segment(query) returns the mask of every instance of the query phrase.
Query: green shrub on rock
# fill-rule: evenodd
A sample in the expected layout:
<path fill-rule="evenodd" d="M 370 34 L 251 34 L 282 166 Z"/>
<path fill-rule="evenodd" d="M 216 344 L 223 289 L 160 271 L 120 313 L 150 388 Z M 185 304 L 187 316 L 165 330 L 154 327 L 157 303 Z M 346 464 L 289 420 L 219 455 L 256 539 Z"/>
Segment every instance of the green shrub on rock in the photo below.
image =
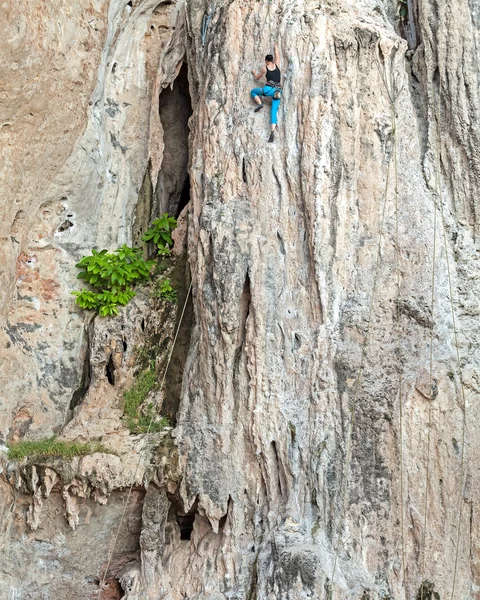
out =
<path fill-rule="evenodd" d="M 157 247 L 158 255 L 169 255 L 171 247 L 173 246 L 173 241 L 170 233 L 176 228 L 177 222 L 175 218 L 168 215 L 168 213 L 164 213 L 161 217 L 153 221 L 152 225 L 147 231 L 142 238 L 142 240 L 147 242 L 152 241 Z"/>
<path fill-rule="evenodd" d="M 84 288 L 81 292 L 72 292 L 76 297 L 76 303 L 84 309 L 97 311 L 102 316 L 118 315 L 118 306 L 124 306 L 136 295 L 131 286 L 135 283 L 148 280 L 155 261 L 144 261 L 141 250 L 129 247 L 125 245 L 110 254 L 107 250 L 98 251 L 92 249 L 92 255 L 83 257 L 76 265 L 80 272 L 77 277 L 90 285 L 94 290 L 88 290 Z"/>
<path fill-rule="evenodd" d="M 168 302 L 175 303 L 177 299 L 177 294 L 175 290 L 172 286 L 171 278 L 162 278 L 157 281 L 155 287 L 153 294 L 155 298 L 167 300 Z"/>

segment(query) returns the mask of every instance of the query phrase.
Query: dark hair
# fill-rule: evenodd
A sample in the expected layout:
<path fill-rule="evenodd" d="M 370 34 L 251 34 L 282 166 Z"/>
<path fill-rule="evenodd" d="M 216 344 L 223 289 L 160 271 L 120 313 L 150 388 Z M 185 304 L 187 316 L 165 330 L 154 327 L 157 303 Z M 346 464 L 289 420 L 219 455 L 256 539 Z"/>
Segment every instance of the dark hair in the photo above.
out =
<path fill-rule="evenodd" d="M 274 61 L 274 58 L 272 54 L 267 54 L 265 57 L 265 61 L 272 62 Z"/>

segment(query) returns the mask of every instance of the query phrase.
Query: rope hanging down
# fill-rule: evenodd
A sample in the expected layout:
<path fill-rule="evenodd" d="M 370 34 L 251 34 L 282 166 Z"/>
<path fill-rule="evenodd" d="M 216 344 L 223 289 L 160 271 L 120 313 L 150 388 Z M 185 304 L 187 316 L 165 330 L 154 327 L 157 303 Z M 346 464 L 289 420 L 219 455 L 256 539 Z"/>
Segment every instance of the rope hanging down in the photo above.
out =
<path fill-rule="evenodd" d="M 340 529 L 345 519 L 347 507 L 348 483 L 352 456 L 353 436 L 353 430 L 355 422 L 356 412 L 356 406 L 358 398 L 359 389 L 364 370 L 367 346 L 369 341 L 372 322 L 373 310 L 381 262 L 381 249 L 384 230 L 390 176 L 390 172 L 392 160 L 392 155 L 390 154 L 387 165 L 387 169 L 385 185 L 383 193 L 382 211 L 377 246 L 376 261 L 372 292 L 369 306 L 367 322 L 367 330 L 362 345 L 362 350 L 359 368 L 355 379 L 353 397 L 350 412 L 350 421 L 347 442 L 347 448 L 344 474 L 342 481 L 340 492 L 341 509 L 339 523 L 337 529 Z M 332 593 L 338 558 L 341 537 L 341 533 L 338 532 L 333 565 L 331 580 L 331 589 Z"/>
<path fill-rule="evenodd" d="M 467 420 L 467 409 L 460 356 L 456 323 L 455 312 L 453 301 L 453 290 L 450 263 L 447 240 L 444 210 L 443 206 L 441 186 L 439 199 L 440 205 L 440 211 L 443 233 L 443 239 L 446 258 L 448 281 L 451 313 L 456 353 L 458 375 L 461 393 L 461 404 L 463 412 L 462 425 L 461 458 L 461 468 L 457 533 L 454 569 L 452 583 L 451 600 L 453 600 L 454 596 L 458 566 L 461 525 L 464 504 L 463 495 L 466 473 L 465 448 Z"/>
<path fill-rule="evenodd" d="M 403 382 L 403 369 L 401 353 L 401 345 L 403 337 L 403 330 L 400 324 L 400 291 L 401 285 L 400 262 L 399 218 L 398 195 L 398 169 L 397 140 L 396 131 L 397 127 L 395 103 L 393 101 L 391 105 L 393 129 L 395 133 L 394 140 L 394 167 L 395 185 L 394 189 L 395 197 L 395 260 L 397 293 L 396 308 L 397 330 L 397 346 L 399 367 L 398 376 L 399 425 L 400 463 L 400 499 L 401 551 L 403 583 L 406 588 L 405 546 L 404 523 L 404 491 L 403 450 L 403 394 L 402 390 Z"/>
<path fill-rule="evenodd" d="M 102 577 L 100 588 L 100 590 L 104 588 L 107 575 L 118 540 L 121 529 L 126 513 L 128 505 L 133 489 L 142 459 L 140 454 L 136 467 L 133 478 L 124 506 L 119 525 L 118 526 L 114 540 L 113 546 L 109 554 L 107 564 Z M 159 387 L 160 392 L 163 388 L 175 346 L 182 323 L 188 301 L 191 293 L 193 280 L 191 280 L 180 317 L 165 368 L 162 380 Z M 148 441 L 148 439 L 153 421 L 154 415 L 152 415 L 144 438 Z"/>
<path fill-rule="evenodd" d="M 440 210 L 441 221 L 443 234 L 443 246 L 446 259 L 449 300 L 453 330 L 456 355 L 457 371 L 459 379 L 462 414 L 461 460 L 459 501 L 456 539 L 455 546 L 455 557 L 450 600 L 454 599 L 458 569 L 459 551 L 464 500 L 463 495 L 466 475 L 465 444 L 466 446 L 467 409 L 462 368 L 459 349 L 455 310 L 453 299 L 453 288 L 443 203 L 443 198 L 440 175 L 440 150 L 441 98 L 439 96 L 436 114 L 436 128 L 435 145 L 436 149 L 435 170 L 434 231 L 433 263 L 432 268 L 432 318 L 434 305 L 435 275 L 436 232 L 437 210 Z M 422 584 L 425 580 L 427 547 L 428 515 L 428 492 L 430 476 L 430 445 L 432 421 L 431 416 L 431 401 L 430 401 L 428 413 L 427 456 L 424 516 L 424 529 L 422 538 L 423 548 L 422 573 Z M 430 348 L 430 389 L 433 390 L 433 330 L 432 328 Z M 422 585 L 421 600 L 424 600 L 424 589 Z"/>
<path fill-rule="evenodd" d="M 353 436 L 359 388 L 365 365 L 366 351 L 370 336 L 374 303 L 376 292 L 381 261 L 381 243 L 383 235 L 390 178 L 390 171 L 392 160 L 391 152 L 388 162 L 385 186 L 383 194 L 383 207 L 377 247 L 377 254 L 374 278 L 367 323 L 367 330 L 362 345 L 361 359 L 354 386 L 354 391 L 350 413 L 351 414 L 347 445 L 347 456 L 345 464 L 345 474 L 343 478 L 340 493 L 341 502 L 340 525 L 344 522 L 347 508 L 348 484 L 352 458 Z M 397 90 L 396 82 L 392 73 L 391 77 L 390 88 L 387 83 L 385 75 L 379 68 L 380 74 L 384 83 L 392 111 L 392 137 L 395 181 L 395 211 L 398 216 L 398 177 L 397 154 L 397 138 L 395 104 L 403 89 L 403 86 Z M 405 581 L 405 561 L 403 525 L 403 452 L 401 447 L 401 463 L 402 529 L 402 562 L 403 576 Z M 337 538 L 330 587 L 330 597 L 332 597 L 334 581 L 338 559 L 341 535 L 339 531 Z M 398 217 L 396 223 L 397 241 L 396 245 L 398 251 Z M 400 427 L 403 429 L 403 419 Z"/>
<path fill-rule="evenodd" d="M 428 496 L 430 481 L 430 450 L 432 419 L 432 403 L 434 399 L 433 390 L 433 352 L 434 330 L 435 287 L 436 279 L 436 256 L 437 234 L 437 202 L 439 202 L 440 190 L 440 179 L 439 156 L 438 148 L 439 146 L 439 119 L 437 115 L 436 140 L 436 158 L 435 181 L 435 199 L 433 203 L 433 245 L 432 268 L 431 291 L 431 306 L 432 326 L 430 334 L 429 378 L 429 386 L 431 399 L 428 403 L 428 421 L 427 426 L 426 459 L 425 496 L 424 515 L 424 522 L 422 540 L 423 555 L 422 559 L 421 589 L 421 596 L 420 600 L 424 600 L 425 586 L 422 585 L 425 580 L 427 547 L 428 511 Z"/>

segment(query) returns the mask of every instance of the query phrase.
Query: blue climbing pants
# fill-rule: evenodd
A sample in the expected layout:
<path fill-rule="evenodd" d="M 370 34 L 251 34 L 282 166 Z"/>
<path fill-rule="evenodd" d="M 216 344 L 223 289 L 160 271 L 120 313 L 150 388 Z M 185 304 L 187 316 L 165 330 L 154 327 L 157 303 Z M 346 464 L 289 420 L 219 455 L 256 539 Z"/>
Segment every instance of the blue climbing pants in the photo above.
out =
<path fill-rule="evenodd" d="M 278 111 L 280 104 L 281 99 L 274 99 L 273 97 L 275 90 L 275 88 L 268 86 L 261 88 L 256 88 L 252 89 L 251 94 L 253 100 L 257 96 L 267 96 L 272 98 L 271 113 L 271 124 L 277 124 L 277 117 Z"/>

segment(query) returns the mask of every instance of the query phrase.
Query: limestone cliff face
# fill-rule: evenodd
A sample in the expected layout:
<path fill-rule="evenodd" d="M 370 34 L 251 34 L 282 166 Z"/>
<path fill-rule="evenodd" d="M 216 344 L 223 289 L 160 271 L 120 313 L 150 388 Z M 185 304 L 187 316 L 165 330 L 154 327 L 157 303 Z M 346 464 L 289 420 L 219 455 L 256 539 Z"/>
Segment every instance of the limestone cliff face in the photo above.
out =
<path fill-rule="evenodd" d="M 391 598 L 480 597 L 478 441 L 476 431 L 480 387 L 478 221 L 480 179 L 479 2 L 422 0 L 405 2 L 324 2 L 305 0 L 152 1 L 84 0 L 78 3 L 5 4 L 4 39 L 8 40 L 2 61 L 1 284 L 1 436 L 4 443 L 59 434 L 64 440 L 100 440 L 118 452 L 67 460 L 9 462 L 3 457 L 1 479 L 2 545 L 6 550 L 0 574 L 0 598 L 221 599 Z M 153 300 L 145 287 L 117 319 L 93 319 L 75 307 L 70 292 L 77 287 L 75 262 L 92 248 L 138 242 L 150 220 L 165 210 L 181 216 L 176 242 L 179 301 L 177 313 Z M 131 384 L 146 352 L 161 372 L 185 301 L 187 309 L 165 387 L 151 399 L 173 421 L 174 430 L 148 436 L 130 436 L 122 421 L 122 394 Z M 250 73 L 277 41 L 285 80 L 276 142 L 268 144 L 268 108 L 254 115 L 249 93 L 255 82 Z"/>

